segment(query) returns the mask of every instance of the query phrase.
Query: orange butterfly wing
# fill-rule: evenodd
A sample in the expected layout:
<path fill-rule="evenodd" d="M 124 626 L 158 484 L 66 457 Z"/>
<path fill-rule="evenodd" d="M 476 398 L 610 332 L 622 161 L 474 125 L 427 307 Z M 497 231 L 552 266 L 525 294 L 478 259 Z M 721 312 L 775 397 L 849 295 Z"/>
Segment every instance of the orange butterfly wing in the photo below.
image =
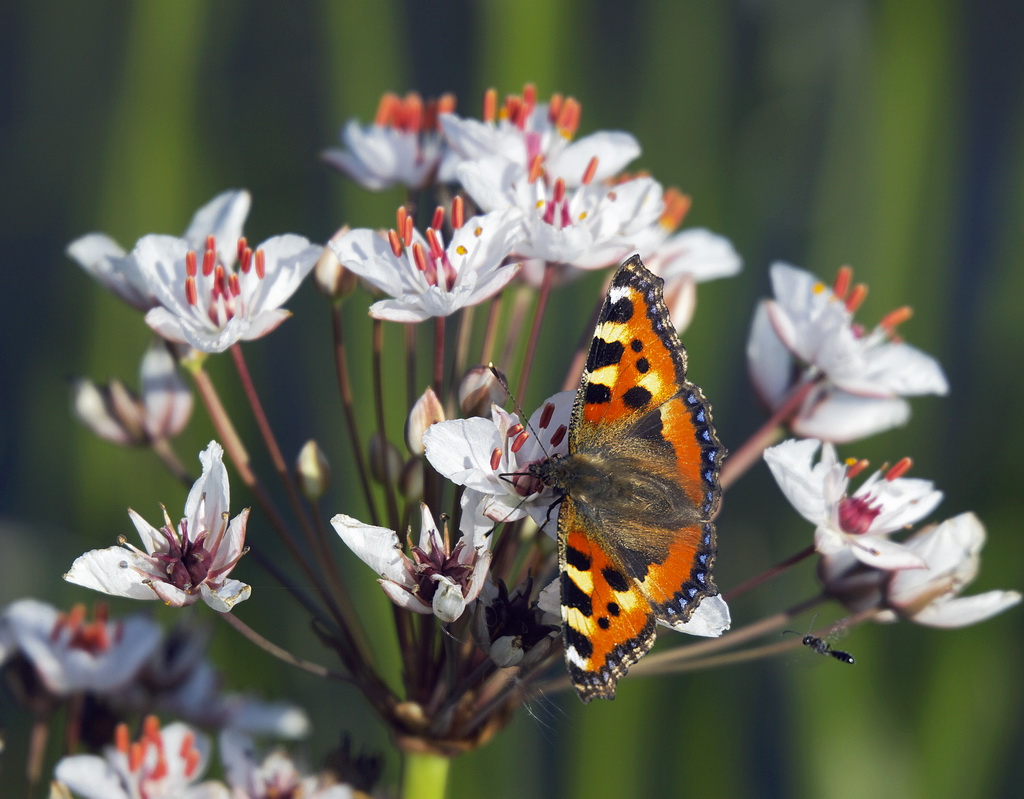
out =
<path fill-rule="evenodd" d="M 634 255 L 617 270 L 601 312 L 572 413 L 568 455 L 541 462 L 536 475 L 564 495 L 558 520 L 563 630 L 566 660 L 571 679 L 584 702 L 596 697 L 613 698 L 617 680 L 653 646 L 658 619 L 671 625 L 687 621 L 703 598 L 717 593 L 711 573 L 716 547 L 712 519 L 721 496 L 718 474 L 725 453 L 712 426 L 710 408 L 699 388 L 686 380 L 686 356 L 662 299 L 662 279 L 653 276 Z"/>

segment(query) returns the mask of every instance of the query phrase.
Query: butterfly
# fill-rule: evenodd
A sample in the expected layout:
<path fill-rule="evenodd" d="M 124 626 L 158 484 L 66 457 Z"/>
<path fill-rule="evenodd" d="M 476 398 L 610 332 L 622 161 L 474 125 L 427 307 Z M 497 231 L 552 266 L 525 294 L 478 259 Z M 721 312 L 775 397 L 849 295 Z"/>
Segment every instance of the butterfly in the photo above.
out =
<path fill-rule="evenodd" d="M 719 473 L 725 453 L 712 424 L 711 409 L 700 388 L 686 379 L 686 355 L 663 300 L 663 281 L 645 268 L 638 256 L 632 256 L 617 269 L 604 301 L 574 403 L 568 434 L 568 454 L 546 458 L 530 465 L 530 474 L 555 490 L 560 502 L 557 524 L 563 644 L 568 673 L 581 699 L 614 698 L 617 680 L 653 646 L 658 621 L 673 628 L 690 620 L 700 601 L 718 593 L 711 574 L 717 544 L 713 520 L 721 497 Z"/>

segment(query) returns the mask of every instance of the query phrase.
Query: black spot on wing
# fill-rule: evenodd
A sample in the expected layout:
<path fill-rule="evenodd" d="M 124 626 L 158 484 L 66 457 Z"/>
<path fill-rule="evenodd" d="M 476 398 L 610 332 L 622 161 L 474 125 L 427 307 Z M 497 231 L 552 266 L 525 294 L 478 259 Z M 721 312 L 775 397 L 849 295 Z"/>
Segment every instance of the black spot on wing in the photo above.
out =
<path fill-rule="evenodd" d="M 563 572 L 561 582 L 561 598 L 562 604 L 566 607 L 576 609 L 585 616 L 589 617 L 593 614 L 591 598 L 578 587 L 568 574 Z"/>
<path fill-rule="evenodd" d="M 586 369 L 591 372 L 602 367 L 619 364 L 624 353 L 624 346 L 618 341 L 607 341 L 595 337 L 592 344 L 586 365 Z"/>
<path fill-rule="evenodd" d="M 630 344 L 630 346 L 633 351 L 638 353 L 642 351 L 644 346 L 642 341 L 638 339 L 633 339 Z"/>
<path fill-rule="evenodd" d="M 565 550 L 566 563 L 580 571 L 588 571 L 591 567 L 591 559 L 588 555 L 573 547 L 566 545 Z"/>
<path fill-rule="evenodd" d="M 611 401 L 611 391 L 609 387 L 605 385 L 597 383 L 588 383 L 585 395 L 585 402 L 588 404 L 603 404 Z"/>
<path fill-rule="evenodd" d="M 634 386 L 623 393 L 622 398 L 625 405 L 630 408 L 636 410 L 642 408 L 649 403 L 652 398 L 651 392 L 647 389 L 641 386 Z"/>
<path fill-rule="evenodd" d="M 645 358 L 638 358 L 635 364 L 637 370 L 641 373 L 646 373 L 649 371 L 650 367 L 649 361 Z"/>
<path fill-rule="evenodd" d="M 568 624 L 563 625 L 563 634 L 566 647 L 573 647 L 582 658 L 587 659 L 593 655 L 593 646 L 588 638 Z"/>
<path fill-rule="evenodd" d="M 629 584 L 623 574 L 615 568 L 610 567 L 606 567 L 601 571 L 602 575 L 612 590 L 619 592 L 624 592 L 629 588 Z"/>

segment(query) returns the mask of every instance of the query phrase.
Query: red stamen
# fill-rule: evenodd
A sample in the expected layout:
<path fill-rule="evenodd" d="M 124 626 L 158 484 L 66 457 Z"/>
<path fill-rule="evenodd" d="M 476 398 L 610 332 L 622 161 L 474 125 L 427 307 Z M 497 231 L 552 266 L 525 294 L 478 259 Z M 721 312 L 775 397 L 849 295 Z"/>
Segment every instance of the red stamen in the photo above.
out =
<path fill-rule="evenodd" d="M 496 471 L 500 465 L 502 454 L 502 450 L 499 448 L 494 448 L 491 454 L 490 461 L 490 467 L 492 471 Z"/>
<path fill-rule="evenodd" d="M 550 439 L 551 446 L 557 447 L 563 440 L 567 431 L 567 427 L 564 425 L 560 425 Z"/>
<path fill-rule="evenodd" d="M 444 208 L 441 206 L 437 206 L 435 210 L 429 227 L 435 230 L 441 230 L 444 222 Z"/>
<path fill-rule="evenodd" d="M 141 741 L 130 744 L 128 752 L 128 769 L 130 773 L 138 772 L 142 765 L 145 754 L 145 744 Z"/>
<path fill-rule="evenodd" d="M 553 197 L 552 201 L 556 204 L 560 204 L 565 200 L 566 186 L 564 179 L 558 178 L 555 183 L 553 191 Z"/>
<path fill-rule="evenodd" d="M 537 94 L 536 85 L 532 83 L 528 83 L 524 85 L 523 92 L 523 100 L 525 105 L 528 106 L 531 111 L 536 106 Z"/>
<path fill-rule="evenodd" d="M 248 246 L 246 237 L 242 236 L 243 237 L 239 237 L 236 248 L 237 259 L 241 261 L 244 253 Z"/>
<path fill-rule="evenodd" d="M 401 241 L 398 233 L 394 230 L 389 230 L 387 234 L 388 241 L 391 247 L 393 254 L 397 257 L 401 257 L 403 252 L 402 242 Z"/>
<path fill-rule="evenodd" d="M 158 718 L 154 715 L 147 715 L 143 722 L 143 727 L 142 738 L 150 741 L 158 745 L 161 743 L 160 727 Z"/>
<path fill-rule="evenodd" d="M 843 266 L 838 271 L 833 286 L 833 292 L 836 297 L 841 300 L 845 299 L 850 287 L 852 280 L 853 272 L 851 266 Z"/>
<path fill-rule="evenodd" d="M 563 94 L 555 93 L 550 98 L 548 106 L 548 119 L 553 124 L 558 117 L 564 100 Z"/>
<path fill-rule="evenodd" d="M 406 95 L 404 106 L 404 117 L 403 124 L 401 129 L 411 132 L 416 132 L 421 131 L 423 119 L 423 101 L 421 96 L 415 92 L 411 92 Z"/>
<path fill-rule="evenodd" d="M 76 604 L 71 609 L 68 614 L 66 623 L 69 629 L 73 631 L 77 630 L 80 627 L 84 620 L 86 615 L 86 609 L 84 604 Z"/>
<path fill-rule="evenodd" d="M 241 251 L 239 260 L 241 271 L 246 274 L 249 272 L 252 266 L 253 249 L 246 247 Z"/>
<path fill-rule="evenodd" d="M 204 276 L 209 276 L 214 270 L 217 260 L 217 254 L 215 249 L 207 248 L 204 253 L 202 272 Z"/>
<path fill-rule="evenodd" d="M 518 423 L 509 428 L 507 432 L 507 438 L 512 439 L 520 433 L 525 429 L 523 425 Z"/>
<path fill-rule="evenodd" d="M 452 200 L 451 215 L 451 220 L 452 228 L 456 230 L 461 228 L 465 222 L 465 202 L 462 195 L 458 195 Z"/>
<path fill-rule="evenodd" d="M 845 302 L 845 308 L 853 314 L 861 306 L 868 293 L 868 288 L 866 284 L 860 283 L 853 287 Z"/>
<path fill-rule="evenodd" d="M 255 271 L 258 278 L 262 280 L 265 276 L 265 252 L 261 249 L 257 249 L 254 254 L 255 266 Z"/>
<path fill-rule="evenodd" d="M 544 409 L 543 407 L 539 421 L 539 427 L 543 429 L 547 428 L 553 416 L 555 408 L 551 402 L 545 404 Z"/>
<path fill-rule="evenodd" d="M 405 242 L 405 246 L 410 246 L 413 242 L 413 220 L 411 216 L 407 216 L 405 220 L 404 226 L 401 232 L 403 241 Z"/>
<path fill-rule="evenodd" d="M 185 279 L 185 294 L 188 304 L 192 306 L 196 306 L 198 302 L 198 293 L 195 278 L 190 276 Z"/>
<path fill-rule="evenodd" d="M 583 185 L 589 185 L 592 181 L 597 170 L 598 162 L 597 156 L 593 156 L 590 160 L 585 170 L 581 181 Z"/>
<path fill-rule="evenodd" d="M 495 88 L 491 88 L 486 90 L 483 101 L 482 118 L 484 122 L 491 123 L 495 122 L 497 107 L 497 92 Z"/>
<path fill-rule="evenodd" d="M 847 479 L 852 479 L 864 471 L 869 465 L 869 461 L 865 459 L 856 460 L 852 458 L 846 460 L 847 467 L 846 473 Z"/>
<path fill-rule="evenodd" d="M 218 265 L 216 268 L 215 274 L 211 288 L 212 297 L 226 296 L 227 287 L 223 265 Z"/>
<path fill-rule="evenodd" d="M 198 270 L 197 255 L 194 250 L 189 250 L 185 255 L 186 275 L 189 277 L 196 277 Z"/>
<path fill-rule="evenodd" d="M 231 296 L 238 297 L 241 293 L 240 284 L 238 276 L 236 273 L 232 273 L 228 278 L 228 290 Z"/>
<path fill-rule="evenodd" d="M 511 124 L 522 127 L 523 120 L 521 115 L 522 103 L 522 99 L 516 95 L 510 95 L 506 96 L 505 111 L 507 117 Z"/>
<path fill-rule="evenodd" d="M 195 737 L 192 732 L 188 732 L 183 736 L 179 750 L 179 757 L 186 758 L 190 751 L 194 750 Z"/>
<path fill-rule="evenodd" d="M 907 306 L 903 306 L 887 313 L 882 319 L 879 324 L 885 331 L 891 335 L 894 333 L 896 327 L 909 320 L 913 315 L 913 311 L 911 307 Z"/>
<path fill-rule="evenodd" d="M 510 448 L 513 453 L 518 453 L 519 451 L 529 438 L 529 432 L 524 430 L 520 432 L 520 433 L 513 442 Z"/>
<path fill-rule="evenodd" d="M 398 207 L 396 214 L 396 229 L 399 233 L 403 232 L 406 224 L 406 220 L 410 217 L 408 211 L 404 205 Z"/>
<path fill-rule="evenodd" d="M 885 473 L 885 479 L 888 481 L 893 481 L 903 476 L 912 468 L 913 462 L 909 457 L 903 457 Z"/>
<path fill-rule="evenodd" d="M 438 234 L 434 228 L 428 228 L 426 231 L 426 236 L 430 252 L 432 258 L 441 259 L 444 257 L 445 253 L 440 241 Z"/>
<path fill-rule="evenodd" d="M 671 186 L 664 194 L 664 208 L 659 221 L 662 226 L 668 230 L 674 230 L 679 227 L 692 205 L 691 197 Z"/>
<path fill-rule="evenodd" d="M 438 115 L 455 112 L 457 101 L 455 93 L 446 93 L 439 98 L 436 103 Z"/>
<path fill-rule="evenodd" d="M 423 247 L 419 242 L 415 242 L 412 247 L 413 260 L 416 266 L 425 276 L 430 285 L 437 285 L 436 272 L 432 265 L 429 263 Z"/>
<path fill-rule="evenodd" d="M 568 139 L 573 137 L 578 127 L 580 118 L 581 108 L 579 104 L 573 97 L 566 98 L 560 111 L 556 126 L 562 136 Z"/>
<path fill-rule="evenodd" d="M 191 779 L 196 773 L 199 767 L 201 759 L 200 753 L 196 748 L 191 748 L 185 753 L 183 753 L 182 758 L 185 762 L 184 767 L 184 773 L 186 777 Z"/>
<path fill-rule="evenodd" d="M 165 778 L 169 772 L 166 757 L 163 751 L 161 749 L 158 753 L 157 762 L 153 769 L 147 777 L 151 780 L 157 780 Z"/>

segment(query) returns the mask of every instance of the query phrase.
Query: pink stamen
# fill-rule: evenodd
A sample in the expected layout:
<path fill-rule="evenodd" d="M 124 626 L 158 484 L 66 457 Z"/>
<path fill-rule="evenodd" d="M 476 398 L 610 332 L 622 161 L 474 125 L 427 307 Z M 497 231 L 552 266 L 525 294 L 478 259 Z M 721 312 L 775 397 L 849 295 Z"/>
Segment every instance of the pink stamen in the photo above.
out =
<path fill-rule="evenodd" d="M 909 457 L 903 457 L 885 473 L 885 479 L 888 481 L 893 481 L 903 476 L 912 468 L 913 462 Z"/>
<path fill-rule="evenodd" d="M 552 419 L 555 408 L 554 404 L 549 402 L 545 404 L 544 409 L 543 407 L 539 421 L 539 427 L 542 429 L 546 429 Z"/>
<path fill-rule="evenodd" d="M 567 428 L 564 424 L 559 426 L 555 432 L 551 437 L 550 440 L 551 445 L 556 447 L 561 444 L 567 432 Z"/>
<path fill-rule="evenodd" d="M 496 471 L 500 465 L 502 454 L 502 450 L 499 448 L 494 448 L 491 454 L 490 461 L 490 467 L 492 471 Z"/>
<path fill-rule="evenodd" d="M 845 307 L 849 312 L 854 313 L 862 304 L 868 293 L 868 288 L 866 284 L 860 283 L 853 287 L 845 302 Z"/>
<path fill-rule="evenodd" d="M 457 195 L 452 201 L 451 214 L 451 220 L 452 228 L 456 230 L 462 228 L 465 222 L 465 203 L 464 199 L 461 195 Z"/>
<path fill-rule="evenodd" d="M 847 533 L 853 535 L 861 535 L 867 533 L 873 522 L 881 512 L 881 505 L 876 502 L 872 496 L 862 497 L 849 497 L 841 501 L 839 507 L 839 525 Z"/>
<path fill-rule="evenodd" d="M 593 156 L 590 160 L 585 170 L 581 181 L 583 185 L 589 185 L 592 181 L 597 170 L 598 162 L 597 156 Z"/>

